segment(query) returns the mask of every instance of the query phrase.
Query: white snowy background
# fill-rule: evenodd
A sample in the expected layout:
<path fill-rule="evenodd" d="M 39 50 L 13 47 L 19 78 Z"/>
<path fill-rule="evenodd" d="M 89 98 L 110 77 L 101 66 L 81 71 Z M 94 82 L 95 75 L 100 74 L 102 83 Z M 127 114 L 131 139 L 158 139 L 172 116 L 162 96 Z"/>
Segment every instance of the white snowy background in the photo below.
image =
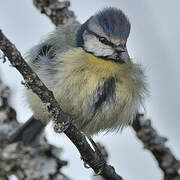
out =
<path fill-rule="evenodd" d="M 127 0 L 92 0 L 88 1 L 76 0 L 71 0 L 71 9 L 75 11 L 77 17 L 81 22 L 85 21 L 98 10 L 108 6 L 118 7 L 124 11 L 128 16 L 131 22 L 132 26 L 130 37 L 127 44 L 130 55 L 136 61 L 141 63 L 145 66 L 150 86 L 151 96 L 147 101 L 146 105 L 147 117 L 151 118 L 154 126 L 160 134 L 165 136 L 169 139 L 168 144 L 176 156 L 180 159 L 180 119 L 179 115 L 180 107 L 180 60 L 179 56 L 180 48 L 180 0 L 175 0 L 171 1 L 167 0 L 141 0 L 137 1 Z M 142 144 L 136 138 L 133 130 L 129 127 L 124 130 L 123 133 L 103 135 L 95 137 L 96 140 L 102 142 L 106 147 L 110 155 L 109 161 L 123 177 L 128 180 L 157 180 L 162 179 L 162 173 L 153 157 L 148 151 L 144 150 Z M 46 16 L 39 13 L 32 4 L 32 0 L 0 0 L 0 27 L 6 35 L 16 46 L 23 54 L 31 47 L 37 43 L 45 35 L 54 29 L 54 26 Z M 52 125 L 49 125 L 46 130 L 47 136 L 50 142 L 64 148 L 62 157 L 69 161 L 69 166 L 62 171 L 74 180 L 91 180 L 92 170 L 84 168 L 79 154 L 76 149 L 68 139 L 63 135 L 56 135 L 53 131 Z M 12 91 L 11 103 L 18 113 L 18 120 L 22 122 L 27 120 L 31 113 L 24 101 L 21 82 L 22 78 L 20 74 L 7 63 L 3 64 L 0 61 L 0 75 L 4 82 L 10 86 Z"/>

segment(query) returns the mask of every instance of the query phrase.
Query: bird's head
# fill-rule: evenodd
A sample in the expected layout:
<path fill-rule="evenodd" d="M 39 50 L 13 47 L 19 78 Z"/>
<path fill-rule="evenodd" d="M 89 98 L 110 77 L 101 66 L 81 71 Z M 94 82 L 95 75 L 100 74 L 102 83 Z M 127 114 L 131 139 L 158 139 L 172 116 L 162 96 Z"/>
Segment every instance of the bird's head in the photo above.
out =
<path fill-rule="evenodd" d="M 105 9 L 99 12 L 93 16 L 88 19 L 84 24 L 82 24 L 78 31 L 76 35 L 77 46 L 82 47 L 85 51 L 90 53 L 97 57 L 99 57 L 106 60 L 111 60 L 122 64 L 126 62 L 130 59 L 128 53 L 126 46 L 126 44 L 130 31 L 130 23 L 128 19 L 124 13 L 119 9 L 115 8 L 105 8 Z"/>

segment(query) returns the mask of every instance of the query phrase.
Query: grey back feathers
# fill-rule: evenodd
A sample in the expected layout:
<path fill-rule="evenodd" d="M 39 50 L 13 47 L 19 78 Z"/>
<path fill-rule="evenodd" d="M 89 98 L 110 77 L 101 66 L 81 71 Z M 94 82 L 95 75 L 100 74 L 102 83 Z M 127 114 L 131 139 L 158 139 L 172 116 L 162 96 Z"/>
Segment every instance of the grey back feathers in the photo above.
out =
<path fill-rule="evenodd" d="M 77 24 L 69 24 L 71 25 L 66 25 L 58 27 L 57 28 L 57 29 L 50 34 L 49 35 L 46 39 L 42 40 L 42 42 L 32 48 L 26 55 L 28 60 L 33 61 L 41 60 L 39 58 L 39 56 L 46 56 L 50 59 L 53 59 L 56 55 L 60 53 L 60 54 L 65 52 L 70 49 L 74 47 L 76 47 L 75 33 L 79 27 L 81 25 Z"/>
<path fill-rule="evenodd" d="M 42 81 L 44 77 L 51 77 L 51 75 L 55 74 L 57 66 L 60 62 L 59 62 L 57 57 L 60 54 L 64 53 L 70 49 L 76 47 L 76 42 L 75 35 L 80 25 L 80 24 L 76 23 L 78 24 L 72 24 L 61 26 L 56 28 L 56 30 L 51 33 L 47 38 L 43 39 L 40 43 L 29 50 L 25 55 L 25 57 L 33 70 L 39 75 Z M 54 82 L 52 81 L 52 86 Z"/>

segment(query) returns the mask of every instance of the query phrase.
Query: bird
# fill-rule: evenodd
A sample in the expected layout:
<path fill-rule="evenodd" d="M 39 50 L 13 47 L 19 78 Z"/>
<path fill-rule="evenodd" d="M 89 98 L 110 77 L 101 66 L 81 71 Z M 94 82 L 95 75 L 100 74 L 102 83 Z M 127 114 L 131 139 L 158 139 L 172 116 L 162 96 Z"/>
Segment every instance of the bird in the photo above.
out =
<path fill-rule="evenodd" d="M 119 8 L 109 7 L 101 9 L 82 24 L 78 22 L 66 25 L 62 25 L 57 28 L 38 44 L 31 48 L 27 53 L 25 57 L 33 70 L 53 93 L 58 103 L 63 111 L 72 117 L 72 122 L 81 132 L 90 137 L 101 132 L 109 132 L 121 130 L 125 127 L 132 123 L 140 107 L 144 106 L 144 102 L 148 92 L 148 87 L 143 66 L 134 62 L 130 57 L 127 48 L 127 41 L 130 33 L 131 25 L 129 19 Z M 37 95 L 30 90 L 28 88 L 25 93 L 29 105 L 34 115 L 26 122 L 14 131 L 9 138 L 11 142 L 22 141 L 26 144 L 32 144 L 41 133 L 51 119 L 47 110 Z"/>

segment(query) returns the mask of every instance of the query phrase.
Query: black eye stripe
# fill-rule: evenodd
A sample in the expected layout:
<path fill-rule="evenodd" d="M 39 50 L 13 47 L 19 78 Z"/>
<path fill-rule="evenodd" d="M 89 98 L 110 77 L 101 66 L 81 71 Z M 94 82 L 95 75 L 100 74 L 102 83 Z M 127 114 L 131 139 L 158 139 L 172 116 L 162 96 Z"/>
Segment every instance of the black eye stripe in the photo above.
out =
<path fill-rule="evenodd" d="M 113 47 L 117 46 L 116 45 L 109 41 L 104 37 L 102 37 L 98 35 L 94 32 L 88 29 L 87 28 L 88 33 L 93 35 L 99 39 L 99 41 L 106 45 Z"/>
<path fill-rule="evenodd" d="M 107 39 L 103 37 L 99 37 L 99 41 L 106 45 L 113 47 L 115 47 L 115 45 L 111 42 L 107 40 Z"/>

